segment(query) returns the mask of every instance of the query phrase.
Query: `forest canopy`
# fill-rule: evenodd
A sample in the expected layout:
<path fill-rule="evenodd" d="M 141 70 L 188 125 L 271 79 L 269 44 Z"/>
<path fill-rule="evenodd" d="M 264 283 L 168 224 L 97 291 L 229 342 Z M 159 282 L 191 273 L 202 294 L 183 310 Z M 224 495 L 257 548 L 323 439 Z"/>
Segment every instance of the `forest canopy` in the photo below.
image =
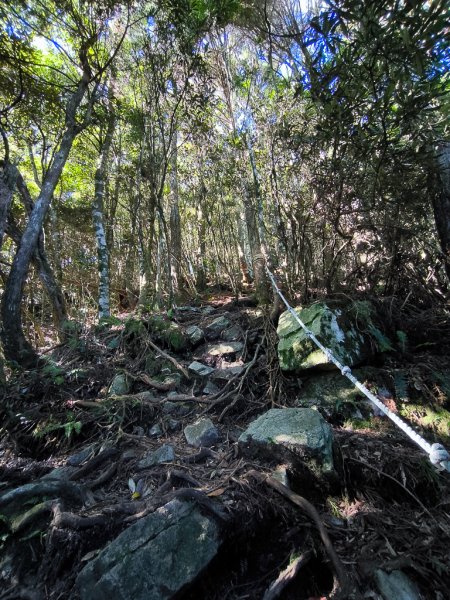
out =
<path fill-rule="evenodd" d="M 446 300 L 450 271 L 450 148 L 448 140 L 449 57 L 446 2 L 374 1 L 162 0 L 154 2 L 12 0 L 0 6 L 0 130 L 2 141 L 0 184 L 0 276 L 2 280 L 2 343 L 6 359 L 26 366 L 36 364 L 36 347 L 45 345 L 41 328 L 53 323 L 53 334 L 63 339 L 71 326 L 135 309 L 151 311 L 194 300 L 216 285 L 228 289 L 237 297 L 251 287 L 261 305 L 273 301 L 264 266 L 269 266 L 288 295 L 303 300 L 330 294 L 390 296 L 422 306 Z"/>

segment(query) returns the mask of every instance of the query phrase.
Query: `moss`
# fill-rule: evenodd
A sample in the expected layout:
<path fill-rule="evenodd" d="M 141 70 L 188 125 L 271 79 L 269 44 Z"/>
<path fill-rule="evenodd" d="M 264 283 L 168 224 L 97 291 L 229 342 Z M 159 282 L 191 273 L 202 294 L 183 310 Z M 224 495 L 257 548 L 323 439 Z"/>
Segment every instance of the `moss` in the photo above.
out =
<path fill-rule="evenodd" d="M 423 427 L 431 430 L 440 436 L 448 438 L 450 437 L 450 412 L 442 407 L 433 407 L 407 403 L 409 404 L 402 404 L 400 408 L 400 414 L 409 420 L 414 422 Z"/>

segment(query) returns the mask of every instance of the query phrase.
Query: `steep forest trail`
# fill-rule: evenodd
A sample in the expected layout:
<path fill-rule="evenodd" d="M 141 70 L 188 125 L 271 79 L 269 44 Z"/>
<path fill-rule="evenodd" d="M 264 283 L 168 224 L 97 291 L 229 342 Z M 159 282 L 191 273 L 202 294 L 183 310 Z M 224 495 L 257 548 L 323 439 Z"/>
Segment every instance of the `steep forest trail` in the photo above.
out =
<path fill-rule="evenodd" d="M 251 452 L 242 441 L 242 434 L 257 417 L 269 410 L 300 407 L 310 379 L 279 371 L 276 330 L 269 317 L 245 298 L 238 303 L 225 295 L 217 295 L 202 306 L 185 306 L 160 315 L 121 315 L 87 331 L 74 328 L 67 343 L 47 353 L 49 361 L 43 369 L 17 376 L 6 392 L 2 404 L 0 509 L 1 519 L 0 599 L 13 598 L 45 599 L 80 598 L 79 573 L 118 535 L 175 499 L 192 503 L 218 527 L 221 544 L 215 557 L 175 595 L 189 600 L 357 598 L 400 598 L 397 585 L 403 585 L 404 598 L 444 600 L 450 588 L 450 560 L 449 473 L 437 473 L 422 452 L 388 421 L 370 413 L 363 401 L 352 401 L 343 408 L 337 398 L 332 409 L 318 401 L 315 406 L 333 428 L 333 471 L 324 472 L 311 470 L 307 451 L 304 462 L 281 465 L 277 453 Z M 423 391 L 427 385 L 425 362 L 444 371 L 449 368 L 447 356 L 424 354 L 409 358 L 402 368 L 410 373 L 409 383 Z M 394 360 L 378 357 L 372 368 L 389 375 L 400 368 Z M 399 384 L 384 400 L 395 411 L 402 395 Z M 447 444 L 449 422 L 437 431 L 440 440 Z M 376 377 L 368 375 L 367 384 L 374 389 Z M 182 570 L 180 555 L 171 569 Z M 443 412 L 449 401 L 441 398 Z M 175 597 L 163 591 L 160 597 Z"/>

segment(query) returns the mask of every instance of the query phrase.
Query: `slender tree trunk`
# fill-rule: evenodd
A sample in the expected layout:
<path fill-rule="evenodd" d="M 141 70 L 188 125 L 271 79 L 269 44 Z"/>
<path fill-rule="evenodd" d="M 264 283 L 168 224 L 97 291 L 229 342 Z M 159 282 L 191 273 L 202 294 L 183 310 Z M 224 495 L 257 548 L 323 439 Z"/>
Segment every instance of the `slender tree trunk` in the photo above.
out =
<path fill-rule="evenodd" d="M 98 306 L 98 315 L 99 319 L 110 316 L 110 285 L 109 252 L 106 238 L 104 209 L 108 162 L 116 121 L 115 115 L 112 108 L 108 118 L 107 129 L 103 143 L 100 150 L 98 165 L 95 175 L 95 190 L 92 214 L 97 246 L 97 255 L 99 279 Z"/>
<path fill-rule="evenodd" d="M 14 191 L 16 185 L 17 171 L 8 161 L 5 161 L 3 165 L 2 172 L 0 176 L 0 251 L 2 247 L 3 238 L 6 226 Z"/>
<path fill-rule="evenodd" d="M 269 304 L 271 295 L 269 284 L 265 269 L 265 263 L 268 258 L 268 251 L 265 236 L 262 199 L 259 177 L 257 170 L 253 149 L 249 137 L 247 137 L 247 144 L 252 171 L 253 179 L 253 194 L 248 191 L 245 201 L 245 211 L 247 224 L 251 246 L 255 284 L 256 296 L 259 304 Z M 252 194 L 255 198 L 253 201 Z"/>
<path fill-rule="evenodd" d="M 444 257 L 446 274 L 450 281 L 450 142 L 445 142 L 438 147 L 436 155 L 436 176 L 437 189 L 433 194 L 433 205 L 435 221 L 441 247 Z"/>
<path fill-rule="evenodd" d="M 48 295 L 52 308 L 53 319 L 60 340 L 64 340 L 63 322 L 67 320 L 67 311 L 64 296 L 61 288 L 51 266 L 46 253 L 43 231 L 41 230 L 38 239 L 36 250 L 33 255 L 32 259 L 37 269 L 39 277 Z M 29 215 L 33 212 L 34 204 L 30 192 L 20 172 L 17 169 L 17 188 L 21 196 L 26 211 Z M 15 233 L 16 237 L 15 241 L 18 247 L 22 235 L 16 228 Z M 11 227 L 14 231 L 14 226 L 11 221 Z"/>
<path fill-rule="evenodd" d="M 67 317 L 66 306 L 64 296 L 60 287 L 55 277 L 51 266 L 48 260 L 41 237 L 31 260 L 37 271 L 39 277 L 47 294 L 51 304 L 53 317 L 55 326 L 58 330 L 60 339 L 64 339 L 63 324 Z M 11 238 L 18 246 L 22 237 L 22 233 L 15 223 L 10 215 L 7 226 L 6 231 Z"/>
<path fill-rule="evenodd" d="M 197 266 L 196 287 L 199 292 L 205 291 L 207 279 L 206 264 L 206 223 L 207 225 L 205 211 L 206 188 L 202 177 L 200 181 L 199 202 L 197 208 L 198 234 L 198 249 Z M 200 168 L 204 168 L 202 164 Z"/>
<path fill-rule="evenodd" d="M 24 367 L 31 367 L 36 365 L 38 357 L 34 349 L 24 335 L 22 324 L 21 304 L 24 285 L 29 268 L 31 257 L 35 251 L 45 218 L 55 189 L 70 152 L 74 140 L 80 130 L 80 126 L 76 123 L 76 112 L 82 101 L 88 87 L 89 77 L 86 72 L 68 103 L 66 113 L 66 128 L 51 166 L 47 172 L 38 198 L 34 206 L 18 249 L 9 275 L 2 301 L 2 316 L 3 324 L 2 337 L 5 356 L 8 360 L 16 362 Z"/>
<path fill-rule="evenodd" d="M 171 170 L 169 179 L 171 188 L 169 197 L 170 207 L 170 251 L 172 256 L 171 267 L 171 272 L 173 292 L 176 297 L 182 284 L 181 277 L 182 244 L 181 239 L 181 225 L 179 207 L 178 176 L 177 163 L 178 158 L 177 143 L 178 139 L 176 125 L 172 134 L 171 147 Z"/>

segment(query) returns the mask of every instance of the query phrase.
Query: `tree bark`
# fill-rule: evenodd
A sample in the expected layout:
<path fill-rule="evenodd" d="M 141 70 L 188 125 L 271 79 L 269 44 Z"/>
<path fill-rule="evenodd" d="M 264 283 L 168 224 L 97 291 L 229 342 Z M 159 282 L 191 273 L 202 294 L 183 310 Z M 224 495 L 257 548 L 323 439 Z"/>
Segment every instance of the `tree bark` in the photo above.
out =
<path fill-rule="evenodd" d="M 99 279 L 98 302 L 98 319 L 110 317 L 110 280 L 109 257 L 109 251 L 106 238 L 106 233 L 104 219 L 104 205 L 107 174 L 107 168 L 112 141 L 116 122 L 116 118 L 112 108 L 108 118 L 106 134 L 100 149 L 98 165 L 95 175 L 95 185 L 94 200 L 92 210 L 92 216 L 96 238 L 97 250 L 97 260 Z"/>
<path fill-rule="evenodd" d="M 24 334 L 22 324 L 21 304 L 24 284 L 28 273 L 31 258 L 35 251 L 45 218 L 55 189 L 70 152 L 74 140 L 81 128 L 76 121 L 76 113 L 85 95 L 89 81 L 89 76 L 86 72 L 78 84 L 77 89 L 68 101 L 66 113 L 66 127 L 52 164 L 46 174 L 37 200 L 34 206 L 14 259 L 6 285 L 2 303 L 2 317 L 3 323 L 2 338 L 5 355 L 8 361 L 13 361 L 26 368 L 35 366 L 38 360 L 38 356 Z"/>
<path fill-rule="evenodd" d="M 181 266 L 182 254 L 181 231 L 181 225 L 179 209 L 178 175 L 177 166 L 178 157 L 177 144 L 178 138 L 175 124 L 171 142 L 171 170 L 169 179 L 171 188 L 169 197 L 170 207 L 170 251 L 172 256 L 171 267 L 171 272 L 173 291 L 175 298 L 180 290 L 181 282 Z"/>
<path fill-rule="evenodd" d="M 446 142 L 439 145 L 436 154 L 436 178 L 437 188 L 433 194 L 433 205 L 436 227 L 444 259 L 445 268 L 448 279 L 450 280 L 450 142 Z"/>
<path fill-rule="evenodd" d="M 17 171 L 7 160 L 3 164 L 2 174 L 0 176 L 0 251 L 1 249 L 9 212 L 16 183 Z"/>

